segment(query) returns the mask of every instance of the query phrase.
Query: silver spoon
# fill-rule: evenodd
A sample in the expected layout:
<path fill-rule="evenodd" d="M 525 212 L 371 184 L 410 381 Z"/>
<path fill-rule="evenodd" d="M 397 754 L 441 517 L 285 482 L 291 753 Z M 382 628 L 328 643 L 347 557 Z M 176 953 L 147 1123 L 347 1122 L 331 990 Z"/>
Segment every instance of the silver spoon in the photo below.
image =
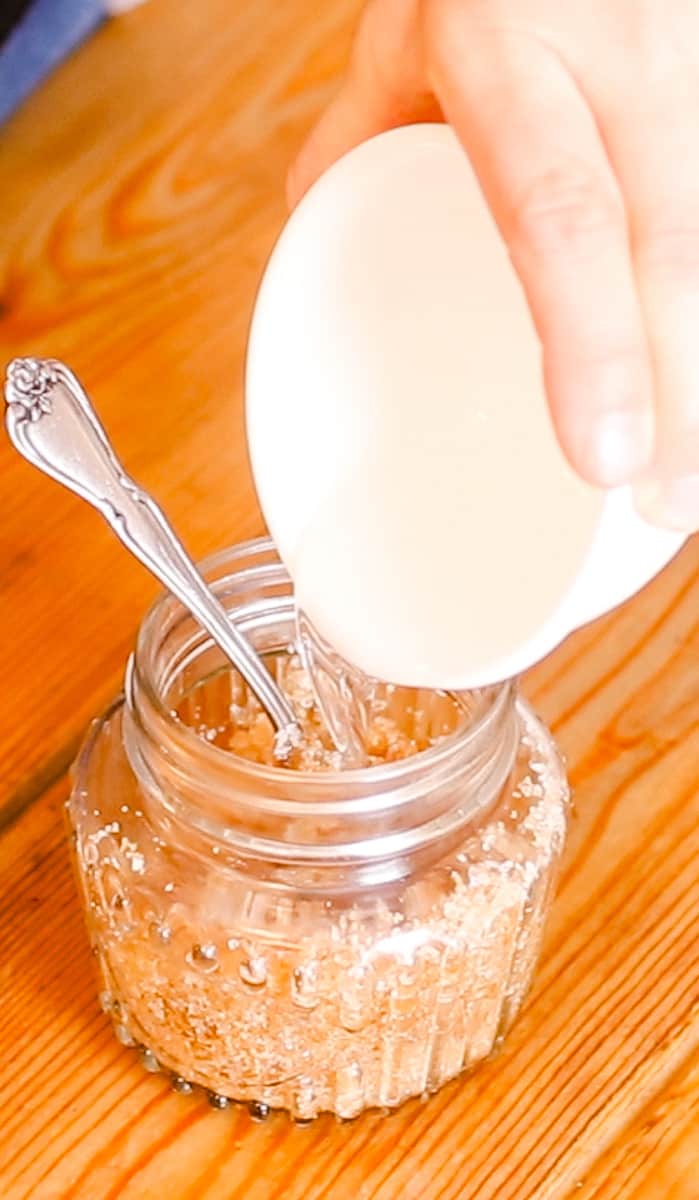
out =
<path fill-rule="evenodd" d="M 92 504 L 103 516 L 127 548 L 170 590 L 201 624 L 251 688 L 277 728 L 277 756 L 281 759 L 299 738 L 299 727 L 292 707 L 261 660 L 204 581 L 159 506 L 125 473 L 87 396 L 71 370 L 55 359 L 19 358 L 9 363 L 5 387 L 7 432 L 14 446 L 29 462 Z"/>

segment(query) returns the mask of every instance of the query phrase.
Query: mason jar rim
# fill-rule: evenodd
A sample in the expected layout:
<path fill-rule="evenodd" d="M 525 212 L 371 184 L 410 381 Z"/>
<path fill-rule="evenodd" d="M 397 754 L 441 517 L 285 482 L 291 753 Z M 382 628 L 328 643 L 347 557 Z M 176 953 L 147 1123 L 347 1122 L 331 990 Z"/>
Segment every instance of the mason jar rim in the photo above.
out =
<path fill-rule="evenodd" d="M 234 769 L 261 784 L 293 781 L 295 787 L 311 786 L 312 790 L 322 780 L 324 787 L 377 784 L 389 786 L 407 781 L 416 768 L 437 767 L 456 750 L 465 751 L 470 741 L 479 742 L 487 725 L 494 723 L 513 695 L 514 681 L 506 681 L 481 691 L 489 699 L 483 710 L 463 729 L 454 731 L 427 749 L 399 760 L 354 768 L 317 771 L 289 769 L 255 762 L 208 742 L 173 714 L 166 704 L 153 677 L 154 665 L 151 652 L 155 648 L 165 606 L 172 603 L 184 613 L 184 607 L 168 590 L 160 593 L 144 615 L 138 631 L 133 665 L 138 674 L 139 684 L 160 725 L 182 743 L 183 749 L 198 756 L 204 771 L 208 765 L 217 770 Z M 258 537 L 219 550 L 201 560 L 197 565 L 205 579 L 221 568 L 236 566 L 235 562 L 267 554 L 278 554 L 271 537 Z M 289 578 L 282 561 L 278 557 L 271 565 Z M 224 579 L 235 577 L 235 570 L 226 570 Z"/>

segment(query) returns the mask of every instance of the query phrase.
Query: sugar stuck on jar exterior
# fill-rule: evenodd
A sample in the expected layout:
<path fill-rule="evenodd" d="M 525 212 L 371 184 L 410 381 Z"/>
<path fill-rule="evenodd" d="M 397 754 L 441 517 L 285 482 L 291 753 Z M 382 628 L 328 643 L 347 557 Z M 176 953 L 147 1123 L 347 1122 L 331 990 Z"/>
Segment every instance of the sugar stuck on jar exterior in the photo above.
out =
<path fill-rule="evenodd" d="M 281 1108 L 302 1122 L 326 1111 L 348 1119 L 371 1107 L 391 1107 L 435 1089 L 488 1056 L 514 1020 L 532 980 L 566 829 L 568 794 L 564 771 L 550 735 L 510 684 L 458 697 L 408 689 L 381 691 L 371 765 L 339 770 L 333 760 L 293 767 L 269 764 L 264 728 L 241 680 L 234 676 L 204 632 L 171 596 L 164 596 L 145 617 L 126 677 L 125 694 L 92 728 L 77 762 L 68 812 L 89 931 L 100 973 L 101 999 L 121 1043 L 138 1046 L 147 1069 L 169 1071 L 181 1091 L 200 1084 L 219 1107 L 230 1101 L 249 1102 L 257 1115 Z M 291 584 L 270 542 L 260 541 L 225 551 L 204 565 L 208 579 L 241 629 L 278 672 L 297 669 L 287 653 L 295 632 Z M 312 720 L 313 698 L 301 697 Z"/>

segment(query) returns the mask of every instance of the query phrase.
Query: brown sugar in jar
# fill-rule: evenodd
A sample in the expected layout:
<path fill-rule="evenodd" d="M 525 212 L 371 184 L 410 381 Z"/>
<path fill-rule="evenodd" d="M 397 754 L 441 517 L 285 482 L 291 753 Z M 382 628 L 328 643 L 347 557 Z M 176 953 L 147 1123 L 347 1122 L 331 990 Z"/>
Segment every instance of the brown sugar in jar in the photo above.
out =
<path fill-rule="evenodd" d="M 516 1016 L 531 982 L 565 833 L 569 791 L 552 738 L 511 685 L 460 696 L 398 688 L 378 687 L 369 720 L 369 766 L 344 771 L 320 722 L 303 672 L 287 648 L 293 641 L 295 608 L 288 578 L 268 541 L 228 550 L 210 562 L 207 573 L 223 603 L 283 681 L 305 718 L 305 743 L 284 766 L 275 761 L 272 728 L 203 632 L 171 596 L 161 599 L 144 621 L 122 698 L 93 728 L 78 760 L 68 812 L 90 934 L 101 974 L 101 1001 L 122 1044 L 138 1046 L 147 1069 L 169 1071 L 180 1090 L 201 1084 L 216 1107 L 244 1100 L 258 1116 L 279 1107 L 303 1122 L 326 1110 L 346 1118 L 435 1090 L 491 1053 Z"/>

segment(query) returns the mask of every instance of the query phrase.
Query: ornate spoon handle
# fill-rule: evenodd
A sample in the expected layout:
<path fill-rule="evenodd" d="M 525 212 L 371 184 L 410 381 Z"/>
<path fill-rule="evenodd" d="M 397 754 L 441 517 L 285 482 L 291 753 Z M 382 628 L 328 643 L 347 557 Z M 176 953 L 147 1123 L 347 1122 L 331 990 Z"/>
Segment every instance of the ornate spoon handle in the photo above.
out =
<path fill-rule="evenodd" d="M 252 689 L 278 729 L 291 733 L 297 724 L 292 707 L 247 639 L 236 628 L 221 604 L 209 589 L 158 505 L 128 476 L 116 456 L 106 434 L 88 398 L 75 376 L 63 363 L 52 359 L 15 359 L 9 365 L 5 389 L 7 405 L 6 424 L 9 436 L 19 453 L 39 469 L 82 497 L 101 513 L 127 548 L 162 582 L 198 620 Z"/>

